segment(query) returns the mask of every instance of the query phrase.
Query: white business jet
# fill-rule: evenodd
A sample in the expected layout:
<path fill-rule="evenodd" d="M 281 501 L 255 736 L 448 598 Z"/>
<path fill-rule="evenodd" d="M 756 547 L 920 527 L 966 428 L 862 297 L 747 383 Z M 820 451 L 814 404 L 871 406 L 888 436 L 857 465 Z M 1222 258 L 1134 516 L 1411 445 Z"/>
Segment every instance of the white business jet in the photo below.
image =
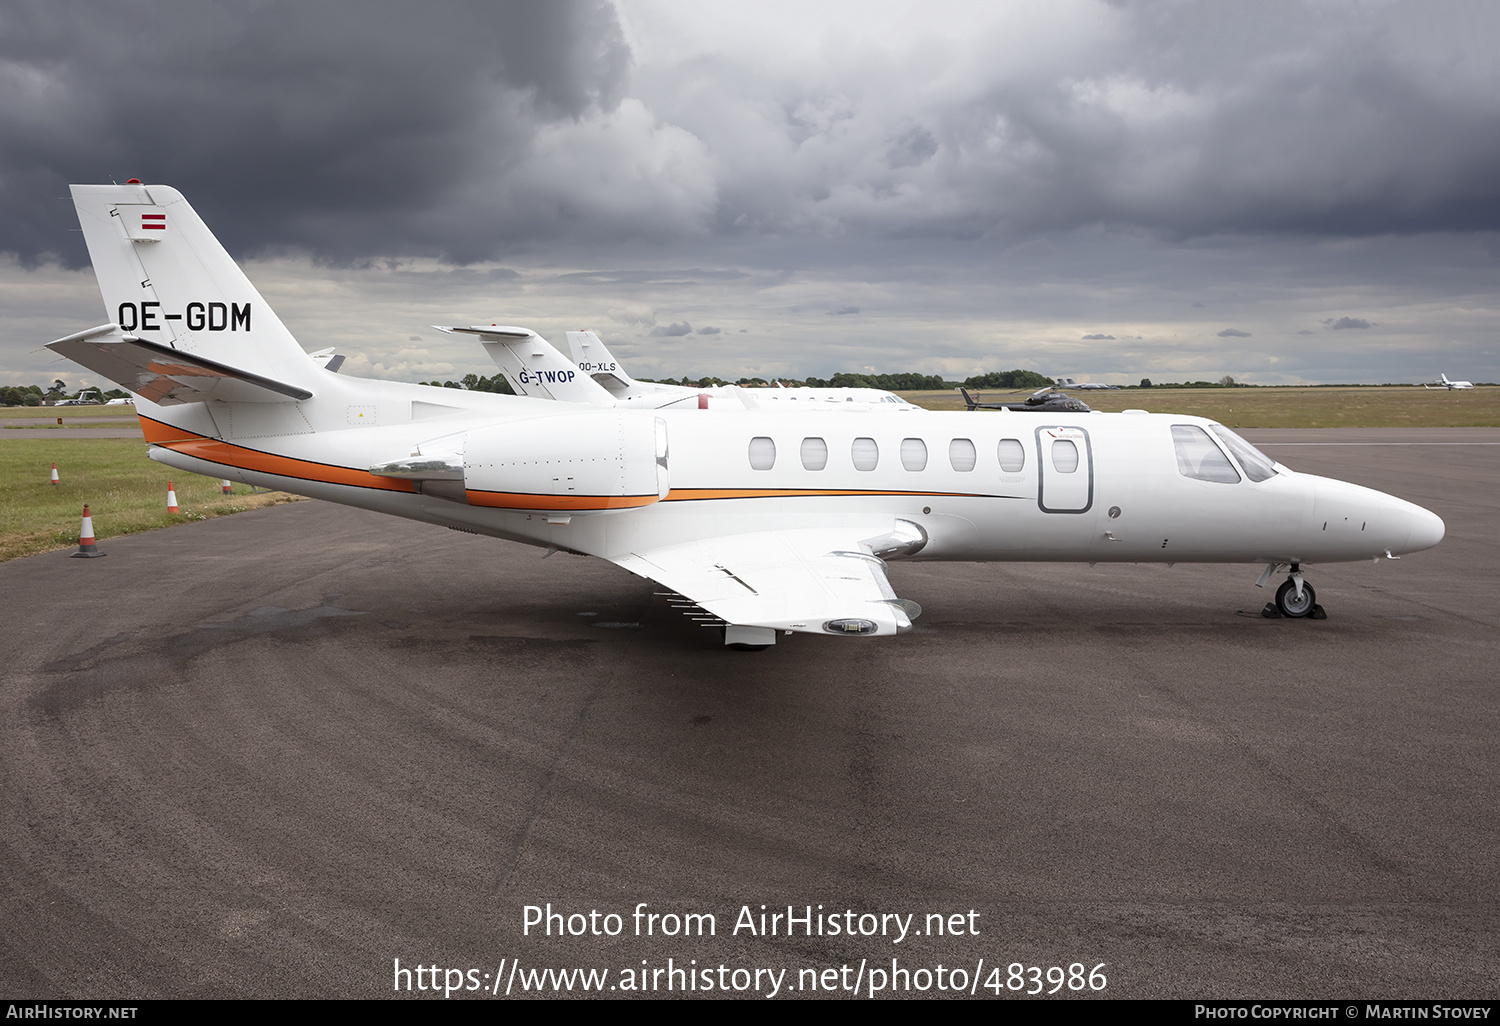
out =
<path fill-rule="evenodd" d="M 1058 387 L 1079 390 L 1118 390 L 1119 386 L 1102 383 L 1092 382 L 1078 383 L 1071 377 L 1064 378 L 1060 377 L 1055 379 Z"/>
<path fill-rule="evenodd" d="M 894 591 L 886 575 L 887 559 L 1263 563 L 1260 585 L 1289 568 L 1271 611 L 1294 617 L 1322 615 L 1301 569 L 1305 563 L 1378 558 L 1429 548 L 1443 538 L 1444 523 L 1428 510 L 1377 491 L 1282 468 L 1223 426 L 1195 416 L 929 412 L 920 417 L 737 410 L 629 409 L 364 379 L 332 372 L 304 351 L 178 191 L 133 182 L 71 189 L 111 322 L 53 341 L 48 347 L 133 391 L 151 458 L 172 467 L 612 561 L 666 587 L 699 621 L 723 625 L 725 642 L 750 648 L 772 644 L 778 632 L 884 637 L 908 629 L 920 608 Z"/>
<path fill-rule="evenodd" d="M 1446 374 L 1440 374 L 1440 382 L 1429 385 L 1424 385 L 1424 388 L 1455 390 L 1472 389 L 1476 386 L 1470 381 L 1452 381 L 1446 378 Z"/>

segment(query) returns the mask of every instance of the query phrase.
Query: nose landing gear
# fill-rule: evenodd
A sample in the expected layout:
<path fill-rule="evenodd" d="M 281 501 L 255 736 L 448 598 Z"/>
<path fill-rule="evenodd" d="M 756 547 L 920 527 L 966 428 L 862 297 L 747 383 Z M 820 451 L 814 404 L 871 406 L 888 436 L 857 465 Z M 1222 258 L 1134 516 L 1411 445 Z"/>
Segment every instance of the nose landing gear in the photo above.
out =
<path fill-rule="evenodd" d="M 1316 607 L 1314 588 L 1304 582 L 1290 578 L 1281 585 L 1276 594 L 1275 603 L 1276 609 L 1282 616 L 1296 618 L 1307 617 Z"/>
<path fill-rule="evenodd" d="M 1306 618 L 1320 620 L 1328 618 L 1326 612 L 1316 601 L 1315 591 L 1303 578 L 1299 563 L 1292 563 L 1290 567 L 1290 574 L 1287 579 L 1277 590 L 1274 602 L 1266 603 L 1261 615 L 1268 618 Z M 1256 586 L 1263 586 L 1282 564 L 1268 564 Z"/>

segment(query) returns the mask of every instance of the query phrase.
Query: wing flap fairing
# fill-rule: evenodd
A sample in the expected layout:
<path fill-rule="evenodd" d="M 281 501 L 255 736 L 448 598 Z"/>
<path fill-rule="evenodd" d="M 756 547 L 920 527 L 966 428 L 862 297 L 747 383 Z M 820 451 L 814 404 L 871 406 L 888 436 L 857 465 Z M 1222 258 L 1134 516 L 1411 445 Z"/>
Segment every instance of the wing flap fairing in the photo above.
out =
<path fill-rule="evenodd" d="M 753 533 L 674 545 L 615 557 L 613 561 L 688 598 L 727 624 L 822 634 L 892 635 L 910 628 L 917 604 L 898 598 L 885 575 L 886 565 L 863 539 L 885 539 L 900 528 L 889 523 L 858 529 L 798 529 Z"/>

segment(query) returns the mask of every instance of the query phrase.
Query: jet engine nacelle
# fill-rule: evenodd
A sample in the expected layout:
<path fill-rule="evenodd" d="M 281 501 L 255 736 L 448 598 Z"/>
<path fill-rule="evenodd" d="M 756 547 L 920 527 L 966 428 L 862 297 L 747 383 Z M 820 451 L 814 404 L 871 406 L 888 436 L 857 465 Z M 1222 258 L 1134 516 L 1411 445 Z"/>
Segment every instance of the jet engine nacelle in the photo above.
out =
<path fill-rule="evenodd" d="M 466 432 L 463 450 L 463 482 L 469 505 L 564 514 L 602 513 L 642 507 L 657 502 L 667 491 L 667 443 L 665 422 L 643 411 L 602 410 L 516 421 Z"/>

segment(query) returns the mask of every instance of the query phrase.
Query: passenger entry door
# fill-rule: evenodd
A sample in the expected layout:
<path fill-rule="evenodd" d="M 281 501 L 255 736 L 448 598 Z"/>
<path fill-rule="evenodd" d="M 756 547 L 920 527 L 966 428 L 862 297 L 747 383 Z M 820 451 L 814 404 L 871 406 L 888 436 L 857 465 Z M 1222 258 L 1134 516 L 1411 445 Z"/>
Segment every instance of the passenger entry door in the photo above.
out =
<path fill-rule="evenodd" d="M 1040 509 L 1045 513 L 1076 514 L 1085 513 L 1091 508 L 1093 497 L 1093 473 L 1091 448 L 1088 431 L 1078 427 L 1044 426 L 1036 429 L 1039 482 L 1038 500 Z"/>

